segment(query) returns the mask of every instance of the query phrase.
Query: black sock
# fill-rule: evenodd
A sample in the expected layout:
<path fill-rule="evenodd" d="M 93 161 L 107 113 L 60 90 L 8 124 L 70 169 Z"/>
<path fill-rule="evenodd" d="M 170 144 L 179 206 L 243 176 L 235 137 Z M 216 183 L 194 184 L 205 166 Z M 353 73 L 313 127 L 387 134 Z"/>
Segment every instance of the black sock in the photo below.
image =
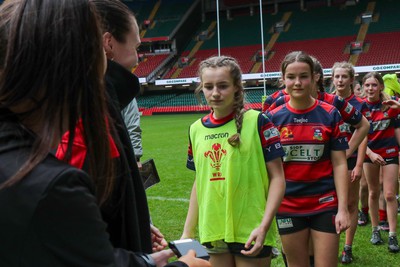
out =
<path fill-rule="evenodd" d="M 310 263 L 310 267 L 314 267 L 314 255 L 310 255 L 309 258 Z"/>
<path fill-rule="evenodd" d="M 283 261 L 285 265 L 285 267 L 288 267 L 286 256 L 284 252 L 282 250 L 282 255 Z"/>

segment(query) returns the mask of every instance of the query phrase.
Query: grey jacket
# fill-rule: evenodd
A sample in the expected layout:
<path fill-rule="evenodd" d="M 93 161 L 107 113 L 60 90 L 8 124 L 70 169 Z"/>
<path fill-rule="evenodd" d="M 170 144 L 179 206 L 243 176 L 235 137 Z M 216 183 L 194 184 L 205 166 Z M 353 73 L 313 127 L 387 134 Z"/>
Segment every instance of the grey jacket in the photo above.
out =
<path fill-rule="evenodd" d="M 142 142 L 142 136 L 141 138 L 142 131 L 140 127 L 140 114 L 137 103 L 136 99 L 134 98 L 121 112 L 124 119 L 125 124 L 128 131 L 132 146 L 134 150 L 135 158 L 136 156 L 137 160 L 143 155 Z"/>

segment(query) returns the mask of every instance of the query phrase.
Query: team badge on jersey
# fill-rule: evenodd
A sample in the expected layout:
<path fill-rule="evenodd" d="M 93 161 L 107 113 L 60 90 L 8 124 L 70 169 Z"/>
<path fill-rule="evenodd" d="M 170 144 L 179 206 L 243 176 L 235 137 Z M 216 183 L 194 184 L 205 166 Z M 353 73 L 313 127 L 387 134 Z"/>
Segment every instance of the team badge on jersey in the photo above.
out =
<path fill-rule="evenodd" d="M 222 165 L 222 160 L 225 156 L 227 152 L 227 151 L 220 146 L 222 145 L 218 143 L 214 143 L 216 144 L 213 144 L 211 150 L 205 152 L 204 155 L 205 157 L 210 159 L 210 166 L 216 170 L 212 174 L 213 177 L 210 178 L 210 181 L 222 180 L 226 180 L 225 179 L 220 171 L 220 169 Z"/>
<path fill-rule="evenodd" d="M 345 112 L 348 114 L 350 114 L 350 113 L 353 108 L 349 103 L 345 108 Z"/>
<path fill-rule="evenodd" d="M 321 140 L 323 140 L 323 136 L 321 128 L 314 128 L 313 140 L 323 141 Z"/>
<path fill-rule="evenodd" d="M 351 133 L 351 129 L 350 124 L 346 123 L 342 123 L 344 124 L 339 125 L 339 128 L 340 132 L 344 133 L 348 132 L 346 133 Z"/>

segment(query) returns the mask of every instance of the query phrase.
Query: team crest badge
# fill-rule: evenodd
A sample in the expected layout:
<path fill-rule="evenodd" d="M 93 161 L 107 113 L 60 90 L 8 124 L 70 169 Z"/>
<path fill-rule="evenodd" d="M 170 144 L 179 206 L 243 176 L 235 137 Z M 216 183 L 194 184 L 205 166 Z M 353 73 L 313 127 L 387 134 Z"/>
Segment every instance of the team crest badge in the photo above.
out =
<path fill-rule="evenodd" d="M 220 146 L 222 145 L 218 143 L 214 143 L 216 144 L 213 144 L 211 150 L 205 152 L 204 155 L 205 157 L 210 159 L 210 166 L 216 170 L 212 174 L 213 178 L 210 178 L 210 181 L 221 180 L 225 180 L 225 177 L 222 177 L 222 172 L 221 174 L 220 169 L 222 165 L 222 159 L 226 156 L 227 152 L 227 151 Z"/>
<path fill-rule="evenodd" d="M 317 140 L 321 141 L 323 140 L 323 136 L 322 131 L 320 128 L 316 128 L 314 129 L 313 140 Z"/>

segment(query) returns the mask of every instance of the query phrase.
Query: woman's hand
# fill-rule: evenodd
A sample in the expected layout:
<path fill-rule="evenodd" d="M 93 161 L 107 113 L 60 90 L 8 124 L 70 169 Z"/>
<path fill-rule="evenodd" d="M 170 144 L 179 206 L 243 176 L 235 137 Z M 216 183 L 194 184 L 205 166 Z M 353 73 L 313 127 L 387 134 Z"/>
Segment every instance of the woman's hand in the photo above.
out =
<path fill-rule="evenodd" d="M 162 267 L 168 264 L 168 260 L 175 255 L 171 249 L 166 249 L 168 250 L 164 250 L 157 252 L 153 253 L 150 255 L 153 259 L 156 264 L 157 267 Z"/>
<path fill-rule="evenodd" d="M 164 250 L 168 245 L 167 241 L 165 240 L 163 234 L 159 231 L 160 230 L 153 225 L 150 225 L 151 229 L 151 234 L 152 248 L 153 252 L 156 252 Z"/>

